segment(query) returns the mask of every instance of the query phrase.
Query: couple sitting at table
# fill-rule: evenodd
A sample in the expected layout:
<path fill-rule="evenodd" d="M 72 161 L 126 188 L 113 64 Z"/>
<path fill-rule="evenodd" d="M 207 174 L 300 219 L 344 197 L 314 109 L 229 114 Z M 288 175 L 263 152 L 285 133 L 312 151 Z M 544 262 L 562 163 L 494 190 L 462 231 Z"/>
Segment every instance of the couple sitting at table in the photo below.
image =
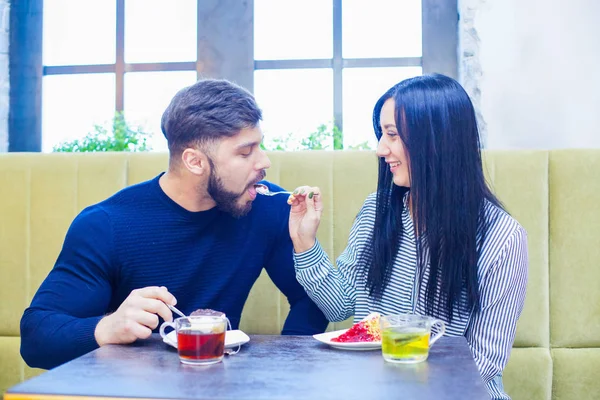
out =
<path fill-rule="evenodd" d="M 368 196 L 353 225 L 347 247 L 334 267 L 315 238 L 323 207 L 318 187 L 299 187 L 287 201 L 283 196 L 258 196 L 254 185 L 264 179 L 271 162 L 261 148 L 260 111 L 251 93 L 227 81 L 206 79 L 179 91 L 164 112 L 161 125 L 170 153 L 168 171 L 146 182 L 125 188 L 106 200 L 83 210 L 72 222 L 55 265 L 41 286 L 21 319 L 21 355 L 33 367 L 52 368 L 106 344 L 126 344 L 148 336 L 158 327 L 160 318 L 169 322 L 174 317 L 166 304 L 176 305 L 187 314 L 200 307 L 224 311 L 236 330 L 246 298 L 263 267 L 291 304 L 282 334 L 311 334 L 324 331 L 328 321 L 340 321 L 354 315 L 357 320 L 376 310 L 382 314 L 411 313 L 433 316 L 447 322 L 446 336 L 465 335 L 492 398 L 504 398 L 501 376 L 513 343 L 516 324 L 524 302 L 527 274 L 526 232 L 502 207 L 484 182 L 478 131 L 472 104 L 462 87 L 454 80 L 439 74 L 406 79 L 389 89 L 374 106 L 373 119 L 380 160 L 377 192 Z M 267 181 L 263 182 L 273 191 L 283 190 Z"/>

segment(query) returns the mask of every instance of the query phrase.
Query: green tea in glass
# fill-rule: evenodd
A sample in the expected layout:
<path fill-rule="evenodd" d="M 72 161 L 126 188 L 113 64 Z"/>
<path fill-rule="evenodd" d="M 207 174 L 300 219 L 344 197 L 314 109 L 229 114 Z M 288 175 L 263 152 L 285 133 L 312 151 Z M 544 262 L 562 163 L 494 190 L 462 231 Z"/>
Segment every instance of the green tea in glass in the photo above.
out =
<path fill-rule="evenodd" d="M 400 314 L 396 315 L 389 315 L 380 317 L 380 322 L 382 342 L 382 354 L 385 361 L 396 363 L 418 363 L 426 360 L 428 356 L 430 347 L 442 336 L 445 331 L 445 325 L 443 321 L 429 317 L 410 314 Z M 439 326 L 434 335 L 431 337 L 432 329 L 435 325 Z"/>

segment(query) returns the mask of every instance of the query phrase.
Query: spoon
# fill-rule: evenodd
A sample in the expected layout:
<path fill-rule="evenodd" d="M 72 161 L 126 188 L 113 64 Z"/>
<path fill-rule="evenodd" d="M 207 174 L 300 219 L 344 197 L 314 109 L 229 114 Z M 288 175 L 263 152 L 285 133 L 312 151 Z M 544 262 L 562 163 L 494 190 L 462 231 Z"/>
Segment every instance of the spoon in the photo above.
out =
<path fill-rule="evenodd" d="M 167 304 L 166 304 L 169 309 L 173 312 L 177 314 L 182 317 L 187 317 L 182 312 L 175 307 L 171 305 Z"/>
<path fill-rule="evenodd" d="M 293 193 L 292 192 L 286 191 L 275 192 L 271 192 L 267 186 L 263 184 L 255 184 L 254 187 L 257 193 L 262 195 L 271 196 L 279 194 L 285 194 L 289 195 Z"/>

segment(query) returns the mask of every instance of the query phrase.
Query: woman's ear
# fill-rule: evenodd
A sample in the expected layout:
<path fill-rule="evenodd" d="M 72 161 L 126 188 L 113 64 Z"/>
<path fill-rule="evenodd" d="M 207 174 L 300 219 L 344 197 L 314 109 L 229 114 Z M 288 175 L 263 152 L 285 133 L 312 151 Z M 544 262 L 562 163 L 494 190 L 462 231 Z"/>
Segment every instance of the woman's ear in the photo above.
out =
<path fill-rule="evenodd" d="M 183 164 L 188 171 L 195 175 L 200 176 L 205 175 L 207 176 L 210 172 L 210 166 L 208 158 L 206 154 L 198 149 L 188 148 L 183 151 L 181 158 Z"/>

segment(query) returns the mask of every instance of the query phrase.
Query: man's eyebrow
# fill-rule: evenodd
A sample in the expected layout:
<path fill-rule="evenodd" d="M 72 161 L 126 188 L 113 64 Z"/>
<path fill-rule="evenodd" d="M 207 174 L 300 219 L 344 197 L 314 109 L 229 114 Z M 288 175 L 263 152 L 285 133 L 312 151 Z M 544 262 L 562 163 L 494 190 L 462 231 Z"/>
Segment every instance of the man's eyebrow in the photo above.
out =
<path fill-rule="evenodd" d="M 260 141 L 253 141 L 245 142 L 237 146 L 236 147 L 237 150 L 243 149 L 243 148 L 256 146 L 260 144 L 264 138 L 264 136 L 263 136 Z"/>

